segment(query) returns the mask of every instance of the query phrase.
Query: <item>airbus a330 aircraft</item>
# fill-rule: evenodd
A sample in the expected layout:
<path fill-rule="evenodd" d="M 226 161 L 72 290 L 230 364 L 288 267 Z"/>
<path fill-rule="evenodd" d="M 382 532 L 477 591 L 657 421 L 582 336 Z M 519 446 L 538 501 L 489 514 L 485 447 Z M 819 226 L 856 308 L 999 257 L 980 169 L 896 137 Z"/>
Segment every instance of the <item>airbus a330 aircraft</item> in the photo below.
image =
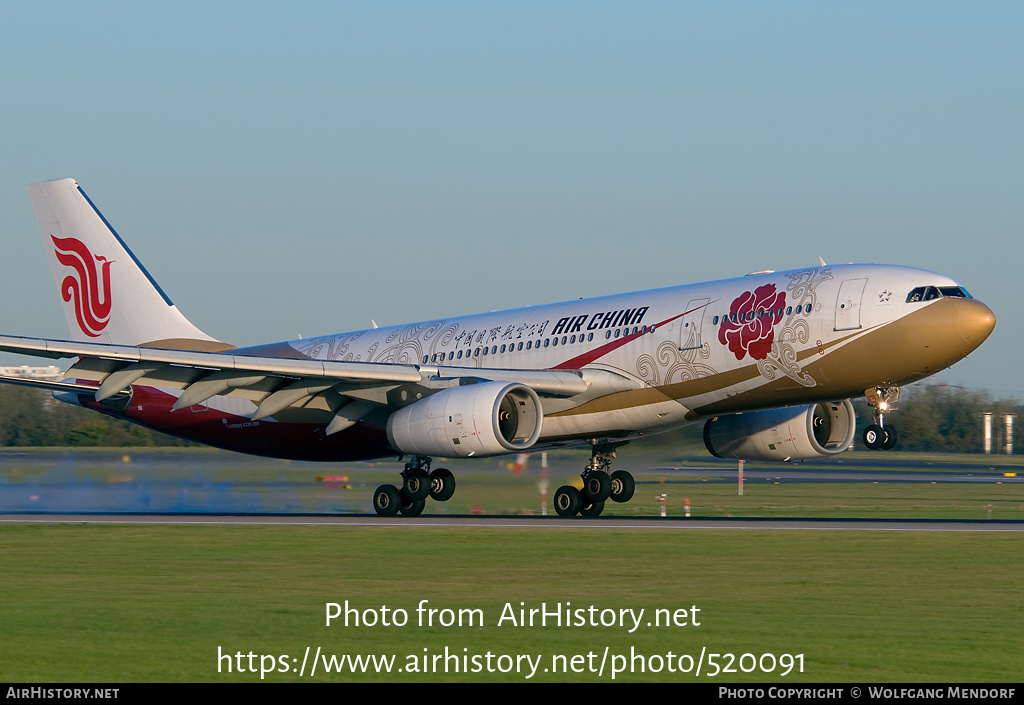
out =
<path fill-rule="evenodd" d="M 401 485 L 378 487 L 372 501 L 378 515 L 421 514 L 427 498 L 448 501 L 456 486 L 450 470 L 431 467 L 431 457 L 468 458 L 589 444 L 593 456 L 582 472 L 583 491 L 565 485 L 553 497 L 558 515 L 599 515 L 606 500 L 628 502 L 635 488 L 630 472 L 609 470 L 616 448 L 638 437 L 702 421 L 707 449 L 720 458 L 795 460 L 836 454 L 852 446 L 856 422 L 850 397 L 866 396 L 876 418 L 863 435 L 869 448 L 892 448 L 897 434 L 884 418 L 901 386 L 924 378 L 957 362 L 980 345 L 994 329 L 995 314 L 947 276 L 908 267 L 858 264 L 756 273 L 739 278 L 337 334 L 237 349 L 200 331 L 181 314 L 73 179 L 30 184 L 29 191 L 71 331 L 72 341 L 0 337 L 0 350 L 52 358 L 77 357 L 64 382 L 31 384 L 52 388 L 56 398 L 180 437 L 239 452 L 304 460 L 337 461 L 406 456 Z"/>

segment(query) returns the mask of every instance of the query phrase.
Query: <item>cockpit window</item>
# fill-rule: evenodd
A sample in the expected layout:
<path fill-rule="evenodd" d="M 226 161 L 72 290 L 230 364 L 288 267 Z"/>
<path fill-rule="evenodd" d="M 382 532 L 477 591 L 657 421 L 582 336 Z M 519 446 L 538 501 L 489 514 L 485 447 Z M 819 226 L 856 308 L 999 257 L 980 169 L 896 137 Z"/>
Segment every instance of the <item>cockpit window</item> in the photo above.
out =
<path fill-rule="evenodd" d="M 907 303 L 911 303 L 923 301 L 929 301 L 943 297 L 972 298 L 968 291 L 962 287 L 942 287 L 928 286 L 915 288 L 908 294 Z"/>

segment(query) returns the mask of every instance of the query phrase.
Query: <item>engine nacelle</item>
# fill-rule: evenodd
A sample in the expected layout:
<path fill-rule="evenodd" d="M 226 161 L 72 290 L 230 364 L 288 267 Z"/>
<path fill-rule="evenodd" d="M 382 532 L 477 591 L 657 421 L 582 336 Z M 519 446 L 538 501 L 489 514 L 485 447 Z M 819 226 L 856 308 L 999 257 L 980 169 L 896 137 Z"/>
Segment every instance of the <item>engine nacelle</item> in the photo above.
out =
<path fill-rule="evenodd" d="M 801 460 L 836 454 L 851 448 L 855 433 L 855 412 L 849 399 L 835 402 L 823 402 L 809 406 L 781 408 L 711 418 L 704 425 L 704 442 L 710 453 L 716 457 L 776 461 Z"/>
<path fill-rule="evenodd" d="M 429 456 L 462 457 L 494 455 L 525 451 L 539 439 L 543 418 L 540 399 L 534 390 L 522 384 L 494 381 L 456 387 L 435 393 L 395 412 L 387 421 L 387 436 L 392 447 L 405 454 Z"/>

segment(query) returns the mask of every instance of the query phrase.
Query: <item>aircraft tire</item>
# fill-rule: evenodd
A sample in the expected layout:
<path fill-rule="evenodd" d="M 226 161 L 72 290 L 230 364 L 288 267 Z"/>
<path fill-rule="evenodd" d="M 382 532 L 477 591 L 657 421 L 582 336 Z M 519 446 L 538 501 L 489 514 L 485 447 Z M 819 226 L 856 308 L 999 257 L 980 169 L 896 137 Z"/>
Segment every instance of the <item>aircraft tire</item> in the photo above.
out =
<path fill-rule="evenodd" d="M 449 470 L 445 468 L 438 468 L 431 472 L 430 477 L 430 491 L 429 496 L 436 501 L 447 501 L 452 497 L 455 491 L 456 485 L 453 473 Z"/>
<path fill-rule="evenodd" d="M 422 499 L 408 502 L 401 507 L 400 511 L 403 516 L 410 517 L 420 516 L 424 509 L 426 500 Z"/>
<path fill-rule="evenodd" d="M 610 500 L 620 503 L 628 502 L 633 497 L 635 490 L 635 481 L 632 475 L 628 472 L 623 470 L 612 472 L 611 479 L 612 487 L 610 496 Z"/>
<path fill-rule="evenodd" d="M 863 434 L 863 440 L 865 445 L 868 449 L 875 450 L 879 449 L 884 439 L 884 433 L 882 428 L 875 424 L 873 424 L 866 427 Z"/>
<path fill-rule="evenodd" d="M 375 491 L 373 500 L 374 508 L 377 514 L 384 517 L 391 517 L 398 513 L 402 504 L 402 498 L 398 489 L 391 485 L 381 485 Z"/>
<path fill-rule="evenodd" d="M 556 512 L 559 516 L 573 516 L 578 513 L 582 505 L 582 499 L 578 490 L 572 486 L 562 486 L 555 492 L 554 499 L 554 504 Z"/>
<path fill-rule="evenodd" d="M 431 493 L 431 477 L 423 470 L 408 470 L 403 477 L 403 486 L 402 491 L 405 496 L 411 500 L 421 500 L 426 498 Z"/>
<path fill-rule="evenodd" d="M 608 474 L 602 471 L 593 471 L 584 479 L 584 493 L 595 502 L 603 502 L 608 499 L 612 491 L 612 481 Z"/>
<path fill-rule="evenodd" d="M 588 505 L 588 500 L 584 499 L 583 502 L 583 506 L 580 510 L 580 515 L 587 517 L 597 517 L 602 513 L 606 502 L 600 501 L 590 501 Z"/>
<path fill-rule="evenodd" d="M 880 444 L 881 449 L 886 450 L 892 450 L 896 444 L 898 437 L 898 435 L 894 427 L 883 427 L 884 437 Z"/>

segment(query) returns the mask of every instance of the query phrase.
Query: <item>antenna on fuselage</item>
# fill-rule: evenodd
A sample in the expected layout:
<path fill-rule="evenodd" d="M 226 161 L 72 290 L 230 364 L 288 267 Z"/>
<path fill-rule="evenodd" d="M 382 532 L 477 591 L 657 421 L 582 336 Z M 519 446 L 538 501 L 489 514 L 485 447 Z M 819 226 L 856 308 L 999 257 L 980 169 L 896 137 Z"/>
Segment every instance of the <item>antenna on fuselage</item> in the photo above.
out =
<path fill-rule="evenodd" d="M 820 267 L 821 266 L 827 266 L 825 261 L 824 261 L 822 257 L 819 256 Z"/>

